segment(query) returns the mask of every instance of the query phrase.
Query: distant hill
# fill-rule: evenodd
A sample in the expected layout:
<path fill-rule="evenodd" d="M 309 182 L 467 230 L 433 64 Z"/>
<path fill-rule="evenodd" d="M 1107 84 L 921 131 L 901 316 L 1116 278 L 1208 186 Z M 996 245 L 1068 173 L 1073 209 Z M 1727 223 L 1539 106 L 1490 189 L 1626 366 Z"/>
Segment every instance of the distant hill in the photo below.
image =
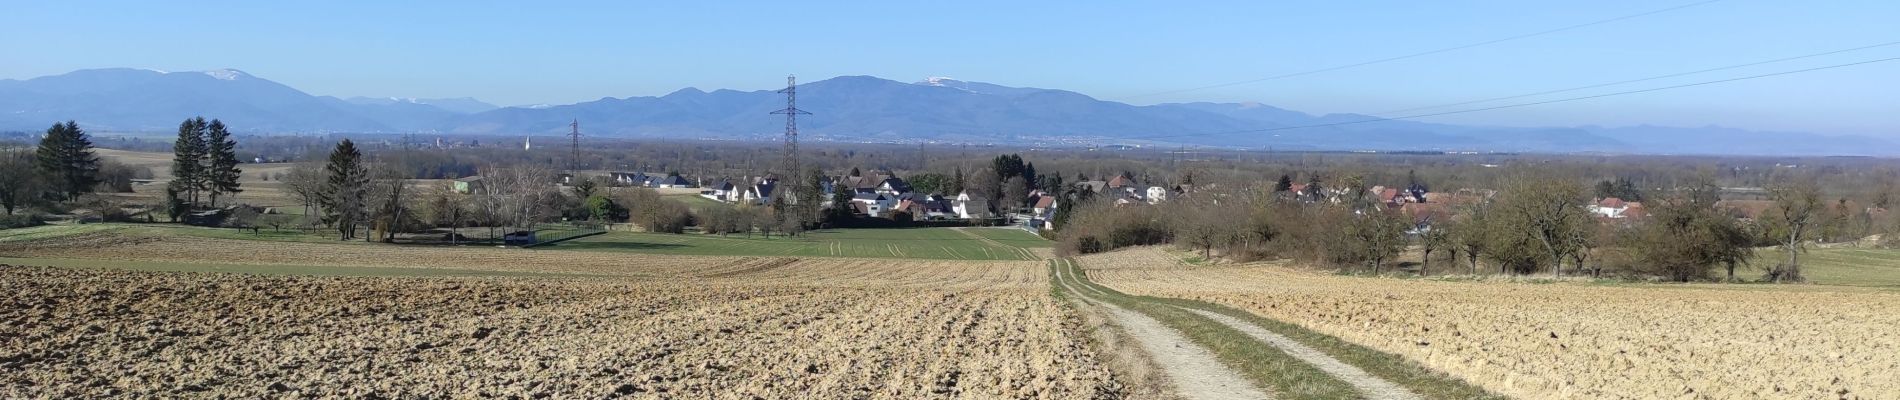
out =
<path fill-rule="evenodd" d="M 1313 115 L 1256 103 L 1184 103 L 1135 106 L 1062 90 L 1014 87 L 941 78 L 902 82 L 866 76 L 845 76 L 802 84 L 799 89 L 800 108 L 815 113 L 800 118 L 801 133 L 810 140 L 869 142 L 940 142 L 1063 145 L 1148 144 L 1290 149 L 1587 152 L 1686 154 L 1900 155 L 1900 145 L 1879 138 L 1759 131 L 1717 127 L 1570 127 L 1524 128 L 1458 125 L 1411 121 L 1364 122 L 1377 117 L 1355 114 Z M 573 104 L 502 108 L 473 99 L 340 98 L 313 95 L 235 70 L 170 73 L 135 69 L 100 69 L 25 80 L 0 80 L 0 129 L 39 130 L 57 120 L 75 119 L 95 131 L 170 131 L 183 118 L 196 115 L 221 118 L 246 132 L 298 132 L 371 133 L 438 132 L 508 135 L 565 132 L 568 122 L 578 119 L 588 135 L 617 137 L 773 139 L 783 130 L 782 120 L 767 113 L 783 107 L 783 96 L 773 90 L 750 91 L 682 89 L 663 96 L 607 98 Z"/>

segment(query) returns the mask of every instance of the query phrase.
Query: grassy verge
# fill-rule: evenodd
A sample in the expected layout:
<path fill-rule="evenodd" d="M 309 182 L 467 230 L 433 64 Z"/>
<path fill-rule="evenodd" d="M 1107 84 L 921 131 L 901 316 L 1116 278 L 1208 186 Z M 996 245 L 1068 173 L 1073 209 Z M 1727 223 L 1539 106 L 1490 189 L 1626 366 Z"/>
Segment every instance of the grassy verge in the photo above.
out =
<path fill-rule="evenodd" d="M 1298 326 L 1222 305 L 1193 300 L 1128 295 L 1091 282 L 1072 261 L 1065 259 L 1057 266 L 1069 268 L 1078 282 L 1109 294 L 1103 299 L 1119 305 L 1113 299 L 1150 306 L 1137 310 L 1159 319 L 1163 318 L 1147 309 L 1170 310 L 1183 317 L 1199 319 L 1229 331 L 1215 335 L 1220 340 L 1238 340 L 1243 345 L 1265 348 L 1271 347 L 1255 342 L 1252 338 L 1214 322 L 1179 310 L 1176 306 L 1210 311 L 1237 318 L 1296 341 L 1375 376 L 1401 386 L 1426 398 L 1439 399 L 1506 399 L 1462 380 L 1433 370 L 1397 355 L 1368 348 Z M 1276 388 L 1294 385 L 1319 385 L 1322 381 L 1302 382 L 1307 379 L 1294 375 L 1307 372 L 1294 368 L 1285 372 L 1289 376 L 1279 377 L 1279 381 L 1255 379 Z M 1331 379 L 1328 375 L 1275 349 L 1269 357 L 1276 355 L 1285 359 L 1265 362 L 1269 368 L 1290 362 Z M 1257 372 L 1274 373 L 1273 369 L 1254 366 L 1232 365 L 1238 368 L 1252 368 L 1260 371 L 1247 371 L 1251 378 Z M 1224 362 L 1229 357 L 1221 348 L 1195 338 L 1194 340 L 1222 354 Z M 1305 398 L 1354 398 L 1357 392 L 1345 397 L 1308 397 L 1295 393 L 1281 395 Z M 1281 389 L 1280 393 L 1292 393 Z"/>
<path fill-rule="evenodd" d="M 1146 315 L 1179 332 L 1193 342 L 1209 349 L 1225 364 L 1243 376 L 1273 392 L 1279 399 L 1351 399 L 1360 397 L 1350 385 L 1274 347 L 1259 343 L 1245 334 L 1214 321 L 1148 298 L 1123 294 L 1089 282 L 1080 273 L 1080 269 L 1069 259 L 1051 260 L 1052 268 L 1062 268 L 1066 275 L 1074 277 L 1070 283 L 1101 291 L 1106 295 L 1082 293 L 1085 297 L 1105 302 Z"/>

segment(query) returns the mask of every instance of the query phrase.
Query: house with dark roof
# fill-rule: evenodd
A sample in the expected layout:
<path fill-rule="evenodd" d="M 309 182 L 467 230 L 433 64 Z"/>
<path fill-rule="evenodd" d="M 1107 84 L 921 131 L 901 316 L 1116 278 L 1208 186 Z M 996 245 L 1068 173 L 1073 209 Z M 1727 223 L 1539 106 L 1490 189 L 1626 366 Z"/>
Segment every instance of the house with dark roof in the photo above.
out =
<path fill-rule="evenodd" d="M 777 190 L 779 186 L 776 179 L 767 179 L 762 182 L 751 185 L 744 191 L 742 200 L 759 204 L 766 204 L 772 202 L 772 197 L 778 194 Z"/>
<path fill-rule="evenodd" d="M 952 203 L 952 211 L 958 218 L 969 219 L 989 218 L 991 216 L 990 207 L 988 199 L 972 195 L 967 192 L 959 193 Z"/>
<path fill-rule="evenodd" d="M 647 186 L 657 188 L 691 188 L 696 186 L 682 177 L 675 175 L 671 175 L 653 181 Z"/>
<path fill-rule="evenodd" d="M 891 177 L 883 180 L 877 185 L 875 191 L 882 194 L 893 195 L 909 193 L 914 189 L 905 181 L 899 178 Z"/>
<path fill-rule="evenodd" d="M 871 217 L 883 217 L 890 210 L 895 207 L 897 200 L 893 197 L 878 193 L 858 193 L 851 200 L 860 206 L 859 208 L 864 215 Z"/>

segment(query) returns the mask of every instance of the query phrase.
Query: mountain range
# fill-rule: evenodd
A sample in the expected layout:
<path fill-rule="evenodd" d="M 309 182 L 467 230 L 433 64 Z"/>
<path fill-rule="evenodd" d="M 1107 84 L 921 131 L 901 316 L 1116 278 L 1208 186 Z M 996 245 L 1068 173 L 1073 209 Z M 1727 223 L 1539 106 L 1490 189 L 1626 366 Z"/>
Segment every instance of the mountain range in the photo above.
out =
<path fill-rule="evenodd" d="M 929 142 L 1052 145 L 1191 145 L 1298 150 L 1366 150 L 1580 152 L 1669 154 L 1850 155 L 1900 155 L 1900 144 L 1880 138 L 1763 131 L 1718 127 L 1494 127 L 1406 121 L 1363 122 L 1379 118 L 1360 114 L 1314 115 L 1256 103 L 1177 103 L 1140 106 L 1098 99 L 1071 91 L 1006 86 L 941 78 L 902 82 L 867 76 L 843 76 L 799 85 L 799 108 L 814 113 L 799 119 L 800 134 L 808 140 L 863 142 Z M 55 121 L 74 119 L 93 132 L 171 131 L 183 118 L 200 115 L 224 120 L 242 133 L 439 133 L 493 135 L 561 134 L 577 119 L 590 137 L 775 139 L 783 132 L 783 119 L 768 112 L 786 107 L 784 95 L 772 90 L 751 91 L 682 89 L 666 95 L 602 99 L 565 105 L 500 107 L 469 98 L 433 99 L 317 96 L 236 70 L 177 72 L 117 68 L 85 70 L 25 80 L 0 80 L 0 130 L 39 130 Z"/>

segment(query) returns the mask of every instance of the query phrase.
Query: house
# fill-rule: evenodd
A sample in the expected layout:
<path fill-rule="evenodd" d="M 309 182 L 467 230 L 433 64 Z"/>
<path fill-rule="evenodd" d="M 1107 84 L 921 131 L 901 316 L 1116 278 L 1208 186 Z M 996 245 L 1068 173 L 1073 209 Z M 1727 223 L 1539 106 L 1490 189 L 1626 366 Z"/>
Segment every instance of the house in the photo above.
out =
<path fill-rule="evenodd" d="M 479 194 L 485 192 L 484 178 L 481 175 L 455 179 L 453 185 L 453 189 L 456 193 L 465 194 Z"/>
<path fill-rule="evenodd" d="M 922 201 L 925 208 L 924 215 L 931 219 L 943 219 L 952 217 L 956 215 L 951 201 L 943 196 L 935 194 L 925 195 Z"/>
<path fill-rule="evenodd" d="M 1108 187 L 1106 181 L 1093 180 L 1091 181 L 1084 181 L 1075 183 L 1076 187 L 1096 193 L 1102 193 L 1106 191 Z"/>
<path fill-rule="evenodd" d="M 691 182 L 677 175 L 670 175 L 670 176 L 659 178 L 651 182 L 648 186 L 656 188 L 691 188 L 696 186 Z"/>
<path fill-rule="evenodd" d="M 1133 185 L 1132 180 L 1124 176 L 1119 175 L 1105 182 L 1105 189 L 1120 189 L 1127 188 Z"/>
<path fill-rule="evenodd" d="M 1617 219 L 1626 217 L 1625 213 L 1629 208 L 1630 203 L 1615 197 L 1609 197 L 1600 199 L 1588 207 L 1590 212 L 1598 216 L 1605 218 Z"/>
<path fill-rule="evenodd" d="M 1038 217 L 1047 218 L 1053 215 L 1057 207 L 1056 198 L 1053 196 L 1041 196 L 1036 198 L 1032 206 L 1033 213 Z"/>
<path fill-rule="evenodd" d="M 1159 186 L 1151 186 L 1144 189 L 1143 193 L 1144 193 L 1146 201 L 1151 204 L 1157 204 L 1167 200 L 1169 192 L 1165 187 Z"/>
<path fill-rule="evenodd" d="M 717 201 L 726 202 L 734 202 L 739 200 L 739 193 L 735 188 L 737 187 L 728 181 L 721 181 L 720 183 L 710 186 L 710 190 L 701 191 L 701 196 Z"/>
<path fill-rule="evenodd" d="M 878 184 L 875 190 L 877 193 L 889 195 L 897 195 L 912 192 L 912 187 L 906 182 L 899 178 L 892 177 L 885 179 Z"/>
<path fill-rule="evenodd" d="M 610 172 L 610 177 L 615 184 L 626 186 L 647 186 L 650 182 L 654 178 L 642 172 Z"/>
<path fill-rule="evenodd" d="M 759 204 L 763 204 L 770 203 L 773 196 L 777 194 L 776 190 L 778 187 L 777 180 L 768 178 L 761 182 L 748 186 L 742 195 L 743 200 Z"/>
<path fill-rule="evenodd" d="M 894 197 L 876 193 L 858 193 L 851 200 L 859 205 L 859 209 L 864 215 L 872 217 L 881 217 L 896 206 L 896 201 Z"/>
<path fill-rule="evenodd" d="M 988 218 L 991 216 L 989 203 L 987 199 L 970 195 L 967 191 L 959 194 L 953 202 L 952 212 L 959 218 L 966 219 L 975 219 Z"/>

